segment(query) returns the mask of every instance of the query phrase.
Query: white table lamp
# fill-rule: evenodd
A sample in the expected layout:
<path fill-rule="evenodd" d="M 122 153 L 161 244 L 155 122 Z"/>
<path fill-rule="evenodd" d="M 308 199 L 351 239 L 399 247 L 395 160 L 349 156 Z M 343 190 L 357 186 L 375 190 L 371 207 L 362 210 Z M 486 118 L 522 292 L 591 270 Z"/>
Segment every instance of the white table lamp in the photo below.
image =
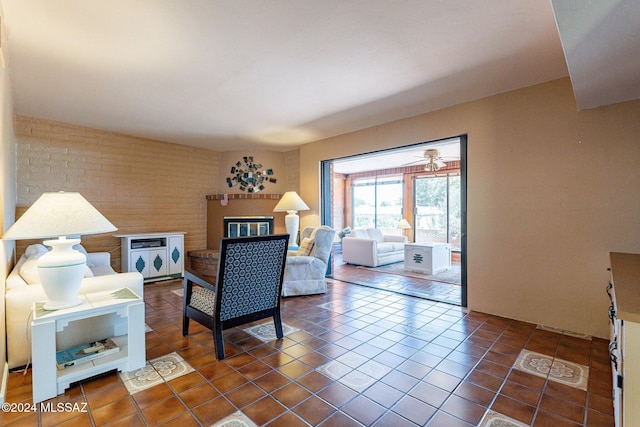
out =
<path fill-rule="evenodd" d="M 409 229 L 411 229 L 411 225 L 409 223 L 406 219 L 401 219 L 397 225 L 397 228 L 404 230 Z"/>
<path fill-rule="evenodd" d="M 71 307 L 82 303 L 77 294 L 82 282 L 86 268 L 86 256 L 72 247 L 80 243 L 80 238 L 66 238 L 89 234 L 96 234 L 116 231 L 116 227 L 77 192 L 53 192 L 43 194 L 15 223 L 4 235 L 2 239 L 16 240 L 44 238 L 58 236 L 58 239 L 47 240 L 42 243 L 53 248 L 38 259 L 37 265 L 42 287 L 48 299 L 44 306 L 45 310 L 54 310 Z"/>
<path fill-rule="evenodd" d="M 407 220 L 403 218 L 403 219 L 400 220 L 396 227 L 397 228 L 402 230 L 400 234 L 405 235 L 405 230 L 413 228 L 411 226 Z"/>
<path fill-rule="evenodd" d="M 290 236 L 289 243 L 289 247 L 297 247 L 297 241 L 299 225 L 299 216 L 297 215 L 297 211 L 306 210 L 310 209 L 295 191 L 289 191 L 284 193 L 284 194 L 273 210 L 275 212 L 288 212 L 285 216 L 285 227 L 287 232 Z"/>

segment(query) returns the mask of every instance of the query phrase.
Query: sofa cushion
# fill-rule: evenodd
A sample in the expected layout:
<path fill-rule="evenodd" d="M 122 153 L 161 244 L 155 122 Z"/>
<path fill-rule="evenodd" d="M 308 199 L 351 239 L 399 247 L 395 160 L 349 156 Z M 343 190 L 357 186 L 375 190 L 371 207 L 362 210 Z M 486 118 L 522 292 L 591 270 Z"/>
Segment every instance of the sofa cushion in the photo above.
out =
<path fill-rule="evenodd" d="M 377 246 L 378 250 L 378 254 L 382 254 L 394 252 L 403 251 L 404 249 L 404 244 L 400 245 L 396 243 L 388 242 L 384 242 L 382 243 L 378 243 Z"/>
<path fill-rule="evenodd" d="M 33 284 L 40 283 L 40 279 L 37 267 L 37 263 L 38 259 L 36 258 L 28 258 L 22 265 L 19 270 L 19 273 L 23 280 L 29 285 Z"/>
<path fill-rule="evenodd" d="M 95 276 L 103 276 L 113 274 L 115 274 L 115 272 L 110 265 L 96 265 L 95 267 L 88 269 L 94 277 Z M 89 276 L 85 274 L 85 277 L 91 277 Z"/>
<path fill-rule="evenodd" d="M 381 230 L 379 229 L 374 228 L 370 228 L 366 230 L 369 237 L 370 238 L 378 242 L 384 242 L 384 236 Z"/>
<path fill-rule="evenodd" d="M 403 242 L 386 242 L 392 245 L 394 253 L 395 252 L 403 252 L 404 254 L 404 249 L 405 243 Z"/>
<path fill-rule="evenodd" d="M 356 229 L 352 230 L 346 237 L 360 238 L 369 238 L 367 231 L 364 229 Z"/>

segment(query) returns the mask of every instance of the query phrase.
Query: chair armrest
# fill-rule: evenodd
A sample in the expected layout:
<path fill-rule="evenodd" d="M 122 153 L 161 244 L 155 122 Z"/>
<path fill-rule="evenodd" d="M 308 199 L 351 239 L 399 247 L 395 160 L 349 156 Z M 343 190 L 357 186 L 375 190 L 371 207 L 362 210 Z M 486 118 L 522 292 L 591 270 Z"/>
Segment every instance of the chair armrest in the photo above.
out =
<path fill-rule="evenodd" d="M 347 238 L 345 237 L 342 242 L 343 252 L 345 248 L 356 250 L 356 251 L 367 250 L 367 251 L 377 247 L 377 241 L 372 239 L 364 238 Z"/>
<path fill-rule="evenodd" d="M 378 246 L 377 242 L 372 239 L 360 238 L 347 238 L 345 237 L 342 242 L 342 253 L 343 261 L 350 264 L 373 266 L 377 265 L 377 258 Z"/>
<path fill-rule="evenodd" d="M 213 292 L 216 292 L 216 277 L 206 275 L 198 271 L 190 269 L 185 269 L 184 274 L 184 284 L 185 296 L 188 287 L 189 289 L 193 283 L 208 289 Z"/>
<path fill-rule="evenodd" d="M 385 235 L 384 237 L 384 241 L 387 242 L 401 242 L 408 243 L 408 238 L 405 236 L 389 235 Z"/>
<path fill-rule="evenodd" d="M 310 256 L 290 256 L 286 258 L 286 264 L 289 265 L 303 265 L 310 264 L 317 258 Z"/>

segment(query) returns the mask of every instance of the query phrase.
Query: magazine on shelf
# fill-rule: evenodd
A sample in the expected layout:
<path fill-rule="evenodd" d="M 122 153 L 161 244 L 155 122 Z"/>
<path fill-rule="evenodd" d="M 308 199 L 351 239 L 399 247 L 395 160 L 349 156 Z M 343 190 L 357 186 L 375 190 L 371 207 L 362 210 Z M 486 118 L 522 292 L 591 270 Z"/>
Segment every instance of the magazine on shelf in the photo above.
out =
<path fill-rule="evenodd" d="M 67 367 L 82 364 L 114 353 L 120 350 L 119 346 L 110 338 L 84 344 L 56 352 L 56 361 L 58 369 L 63 369 Z"/>

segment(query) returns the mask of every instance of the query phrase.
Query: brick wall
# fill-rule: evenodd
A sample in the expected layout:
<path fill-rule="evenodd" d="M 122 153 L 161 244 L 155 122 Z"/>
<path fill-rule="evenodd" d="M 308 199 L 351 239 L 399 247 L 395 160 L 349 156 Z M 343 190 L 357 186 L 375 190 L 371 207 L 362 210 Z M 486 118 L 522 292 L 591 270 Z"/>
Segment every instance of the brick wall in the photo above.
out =
<path fill-rule="evenodd" d="M 117 233 L 136 233 L 178 231 L 185 231 L 185 251 L 206 248 L 206 194 L 217 194 L 220 152 L 128 136 L 79 126 L 16 115 L 17 161 L 17 216 L 21 215 L 44 191 L 78 191 L 119 229 Z M 113 268 L 120 272 L 120 240 L 109 234 L 85 236 L 81 240 L 88 251 L 111 251 Z M 17 253 L 22 254 L 29 241 L 20 241 L 17 246 Z"/>

